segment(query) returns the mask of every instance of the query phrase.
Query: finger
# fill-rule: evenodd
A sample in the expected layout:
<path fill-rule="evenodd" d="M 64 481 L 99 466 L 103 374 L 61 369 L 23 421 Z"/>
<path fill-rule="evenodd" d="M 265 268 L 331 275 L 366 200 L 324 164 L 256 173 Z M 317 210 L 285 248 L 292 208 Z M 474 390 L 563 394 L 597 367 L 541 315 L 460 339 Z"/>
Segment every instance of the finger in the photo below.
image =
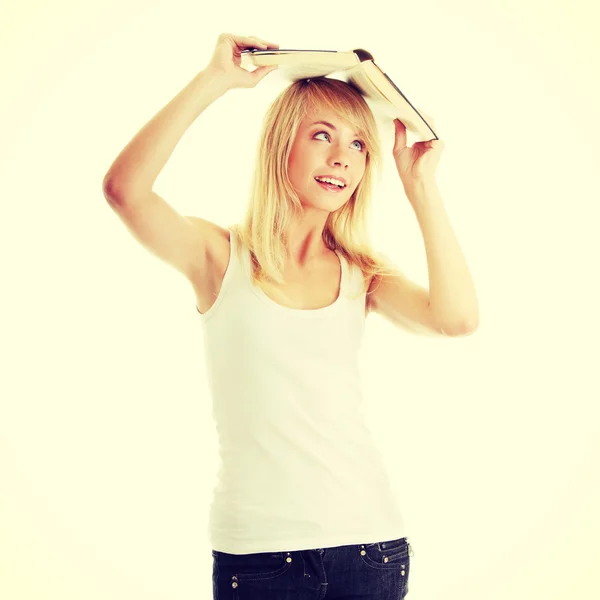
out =
<path fill-rule="evenodd" d="M 268 42 L 259 38 L 261 42 L 262 43 L 266 45 L 267 47 L 272 48 L 279 48 L 280 46 L 280 45 L 276 43 Z"/>
<path fill-rule="evenodd" d="M 405 133 L 406 131 L 406 127 L 403 122 L 399 119 L 394 119 L 395 126 L 397 130 L 399 129 L 404 131 Z"/>
<path fill-rule="evenodd" d="M 258 43 L 267 47 L 274 47 L 278 48 L 280 44 L 269 42 L 261 38 L 255 36 L 251 36 L 251 40 L 252 39 L 258 42 Z"/>
<path fill-rule="evenodd" d="M 255 36 L 251 36 L 247 39 L 250 40 L 254 47 L 261 48 L 265 48 L 267 47 L 267 43 L 259 38 Z"/>
<path fill-rule="evenodd" d="M 224 36 L 230 39 L 240 48 L 260 48 L 265 45 L 261 41 L 254 37 L 248 36 L 243 36 L 230 34 Z"/>
<path fill-rule="evenodd" d="M 260 67 L 249 73 L 256 83 L 262 79 L 269 73 L 277 69 L 279 66 L 263 66 L 265 67 Z"/>
<path fill-rule="evenodd" d="M 274 47 L 279 47 L 278 44 L 271 43 L 266 41 L 261 38 L 254 36 L 249 36 L 241 39 L 244 41 L 242 42 L 253 47 L 261 48 Z"/>
<path fill-rule="evenodd" d="M 407 137 L 406 132 L 406 128 L 400 119 L 394 119 L 395 129 L 395 150 L 400 150 L 406 147 Z"/>

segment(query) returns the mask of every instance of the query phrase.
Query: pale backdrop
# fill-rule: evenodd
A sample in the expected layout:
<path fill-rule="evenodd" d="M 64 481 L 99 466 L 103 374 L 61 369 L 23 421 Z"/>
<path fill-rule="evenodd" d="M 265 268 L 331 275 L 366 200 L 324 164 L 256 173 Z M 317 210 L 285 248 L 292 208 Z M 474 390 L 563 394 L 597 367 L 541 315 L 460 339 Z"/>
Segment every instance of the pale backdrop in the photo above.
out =
<path fill-rule="evenodd" d="M 444 201 L 475 280 L 482 322 L 475 336 L 452 339 L 423 338 L 398 330 L 373 314 L 368 321 L 362 361 L 369 420 L 385 458 L 414 549 L 410 600 L 591 600 L 599 597 L 600 527 L 598 337 L 599 121 L 597 7 L 583 0 L 364 2 L 290 4 L 234 1 L 203 8 L 203 2 L 122 0 L 37 2 L 13 4 L 0 19 L 2 80 L 0 155 L 2 206 L 2 363 L 0 419 L 0 597 L 7 600 L 193 600 L 211 597 L 211 557 L 207 531 L 209 506 L 216 475 L 216 439 L 205 373 L 200 325 L 190 283 L 136 242 L 104 200 L 101 187 L 104 172 L 131 137 L 207 63 L 221 31 L 260 36 L 289 48 L 368 49 L 414 103 L 434 118 L 446 146 L 436 176 Z M 287 84 L 275 73 L 254 90 L 235 90 L 213 104 L 189 130 L 156 182 L 156 189 L 182 214 L 201 216 L 225 226 L 238 221 L 245 207 L 260 121 L 269 103 Z M 428 284 L 422 235 L 391 160 L 392 128 L 380 132 L 389 156 L 373 214 L 373 238 L 415 282 Z"/>

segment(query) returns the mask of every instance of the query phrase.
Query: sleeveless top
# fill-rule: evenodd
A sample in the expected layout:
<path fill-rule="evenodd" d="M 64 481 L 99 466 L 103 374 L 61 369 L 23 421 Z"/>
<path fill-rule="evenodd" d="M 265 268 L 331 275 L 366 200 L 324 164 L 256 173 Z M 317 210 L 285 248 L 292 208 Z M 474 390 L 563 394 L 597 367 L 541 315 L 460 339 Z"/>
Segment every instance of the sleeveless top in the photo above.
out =
<path fill-rule="evenodd" d="M 288 308 L 269 298 L 251 279 L 250 251 L 243 247 L 240 261 L 236 233 L 231 229 L 230 258 L 217 299 L 206 313 L 198 313 L 203 326 L 208 383 L 212 398 L 212 412 L 218 435 L 220 465 L 209 516 L 209 536 L 213 550 L 234 554 L 302 550 L 392 540 L 407 535 L 384 465 L 364 419 L 358 356 L 365 324 L 365 292 L 360 293 L 363 280 L 361 271 L 337 252 L 341 268 L 341 288 L 337 300 L 327 307 L 311 310 Z"/>

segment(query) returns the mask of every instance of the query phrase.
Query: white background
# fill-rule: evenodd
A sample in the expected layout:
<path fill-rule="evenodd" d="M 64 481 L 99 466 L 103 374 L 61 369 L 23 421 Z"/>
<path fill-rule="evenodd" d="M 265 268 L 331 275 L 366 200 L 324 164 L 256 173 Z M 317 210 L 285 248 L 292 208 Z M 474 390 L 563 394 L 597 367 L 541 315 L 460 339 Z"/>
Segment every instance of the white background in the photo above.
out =
<path fill-rule="evenodd" d="M 452 339 L 424 338 L 395 328 L 376 315 L 369 316 L 362 354 L 369 422 L 383 453 L 413 547 L 410 600 L 598 599 L 600 422 L 598 368 L 599 149 L 597 7 L 586 1 L 461 1 L 302 3 L 192 2 L 188 1 L 23 2 L 0 18 L 2 85 L 0 125 L 2 301 L 2 364 L 0 418 L 0 597 L 7 600 L 203 599 L 212 597 L 208 513 L 216 476 L 217 442 L 206 379 L 200 326 L 192 288 L 184 277 L 139 246 L 107 204 L 102 193 L 102 177 L 123 146 L 208 62 L 221 31 L 258 36 L 288 48 L 367 49 L 415 105 L 433 117 L 445 146 L 436 176 L 444 203 L 473 275 L 480 304 L 480 327 L 473 336 Z M 182 214 L 200 216 L 226 226 L 239 221 L 245 209 L 260 123 L 267 106 L 288 83 L 275 72 L 252 90 L 233 90 L 209 107 L 187 132 L 157 180 L 155 190 Z M 427 286 L 427 266 L 421 233 L 392 161 L 393 127 L 380 131 L 388 158 L 373 213 L 373 241 L 412 279 Z"/>

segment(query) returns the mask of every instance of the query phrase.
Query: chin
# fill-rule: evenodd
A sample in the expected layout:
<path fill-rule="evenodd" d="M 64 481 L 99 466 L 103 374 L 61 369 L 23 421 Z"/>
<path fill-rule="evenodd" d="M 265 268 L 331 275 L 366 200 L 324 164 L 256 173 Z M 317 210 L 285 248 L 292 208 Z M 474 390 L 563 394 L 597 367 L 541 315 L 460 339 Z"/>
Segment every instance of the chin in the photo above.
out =
<path fill-rule="evenodd" d="M 330 213 L 336 211 L 345 205 L 349 199 L 348 200 L 333 202 L 313 201 L 309 201 L 301 200 L 302 208 L 306 208 L 325 211 Z"/>
<path fill-rule="evenodd" d="M 347 203 L 351 199 L 352 194 L 348 195 L 347 193 L 341 192 L 337 194 L 331 194 L 331 197 L 321 195 L 312 197 L 306 196 L 299 196 L 303 206 L 333 212 L 337 210 Z"/>

